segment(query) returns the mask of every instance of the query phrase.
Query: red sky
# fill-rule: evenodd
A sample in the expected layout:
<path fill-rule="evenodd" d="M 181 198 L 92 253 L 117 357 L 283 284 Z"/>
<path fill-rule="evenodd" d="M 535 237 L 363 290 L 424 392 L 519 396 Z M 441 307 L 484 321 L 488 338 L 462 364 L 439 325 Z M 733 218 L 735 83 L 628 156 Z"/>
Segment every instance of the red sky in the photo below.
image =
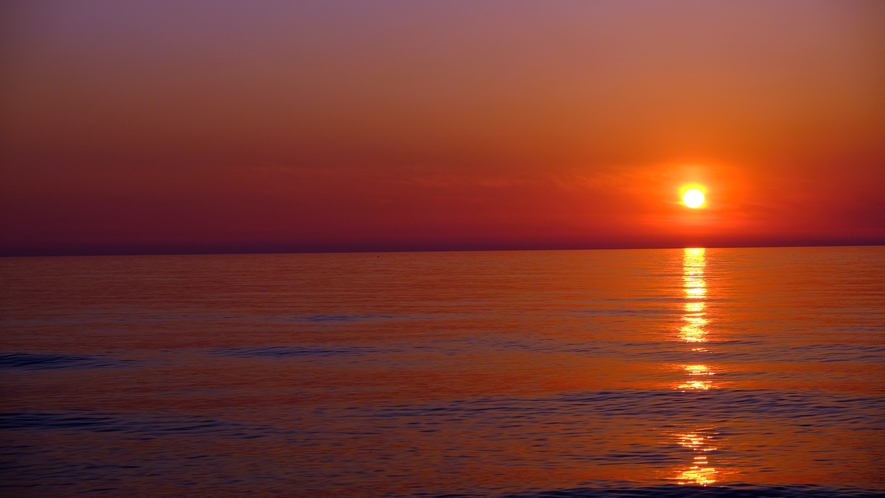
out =
<path fill-rule="evenodd" d="M 885 243 L 885 1 L 602 2 L 346 1 L 289 2 L 181 1 L 11 1 L 0 3 L 0 254 L 51 254 L 280 251 L 720 246 Z M 689 182 L 706 186 L 708 206 L 696 212 L 679 205 L 678 190 Z"/>

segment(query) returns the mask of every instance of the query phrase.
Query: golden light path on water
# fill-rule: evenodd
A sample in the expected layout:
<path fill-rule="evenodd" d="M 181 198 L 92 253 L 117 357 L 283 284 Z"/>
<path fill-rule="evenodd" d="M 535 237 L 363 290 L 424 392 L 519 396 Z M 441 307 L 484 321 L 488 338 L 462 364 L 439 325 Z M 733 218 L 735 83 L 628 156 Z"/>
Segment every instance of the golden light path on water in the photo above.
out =
<path fill-rule="evenodd" d="M 705 302 L 707 295 L 707 285 L 705 279 L 706 257 L 705 248 L 685 248 L 683 256 L 683 287 L 685 301 L 682 319 L 684 323 L 679 330 L 679 338 L 686 343 L 693 344 L 692 351 L 699 354 L 707 350 L 696 344 L 706 342 L 708 332 L 706 326 L 710 323 L 706 317 Z M 714 436 L 708 430 L 700 428 L 690 433 L 676 434 L 680 445 L 691 450 L 694 454 L 691 465 L 687 468 L 678 468 L 676 479 L 680 484 L 709 485 L 716 482 L 716 469 L 709 463 L 707 454 L 717 449 L 711 445 Z M 681 366 L 689 377 L 677 385 L 676 389 L 686 392 L 695 391 L 705 391 L 714 387 L 710 378 L 715 374 L 708 365 L 698 363 Z"/>
<path fill-rule="evenodd" d="M 706 283 L 704 278 L 705 260 L 705 248 L 686 248 L 683 254 L 683 276 L 685 299 L 683 321 L 687 323 L 681 327 L 680 337 L 687 342 L 706 342 L 706 332 L 704 328 L 707 324 L 704 299 L 707 293 Z"/>
<path fill-rule="evenodd" d="M 702 430 L 697 432 L 680 435 L 680 445 L 693 451 L 695 454 L 690 468 L 681 471 L 677 479 L 681 484 L 691 484 L 706 485 L 716 482 L 715 476 L 716 472 L 715 468 L 711 467 L 706 454 L 717 449 L 711 445 L 713 436 L 705 434 Z"/>

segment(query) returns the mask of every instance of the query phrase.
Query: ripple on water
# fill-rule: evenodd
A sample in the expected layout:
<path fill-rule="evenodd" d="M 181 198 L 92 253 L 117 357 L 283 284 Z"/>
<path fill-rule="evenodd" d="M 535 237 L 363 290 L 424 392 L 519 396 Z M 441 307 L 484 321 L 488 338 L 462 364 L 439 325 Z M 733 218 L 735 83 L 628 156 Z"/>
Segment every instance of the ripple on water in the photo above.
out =
<path fill-rule="evenodd" d="M 272 428 L 238 423 L 197 416 L 111 413 L 105 413 L 81 411 L 62 411 L 60 412 L 24 412 L 0 413 L 0 431 L 24 430 L 29 431 L 44 431 L 48 430 L 78 432 L 105 433 L 115 433 L 135 439 L 150 439 L 167 436 L 179 437 L 188 435 L 251 439 L 263 437 L 275 432 Z"/>
<path fill-rule="evenodd" d="M 321 357 L 344 356 L 356 356 L 379 352 L 378 348 L 372 348 L 356 346 L 342 347 L 285 346 L 276 345 L 272 346 L 242 347 L 229 347 L 212 349 L 210 355 L 225 356 L 241 358 L 257 358 L 280 359 L 295 357 Z"/>
<path fill-rule="evenodd" d="M 128 360 L 119 360 L 96 356 L 14 352 L 10 353 L 0 353 L 0 368 L 7 369 L 39 370 L 54 369 L 85 369 L 129 366 L 132 362 Z"/>

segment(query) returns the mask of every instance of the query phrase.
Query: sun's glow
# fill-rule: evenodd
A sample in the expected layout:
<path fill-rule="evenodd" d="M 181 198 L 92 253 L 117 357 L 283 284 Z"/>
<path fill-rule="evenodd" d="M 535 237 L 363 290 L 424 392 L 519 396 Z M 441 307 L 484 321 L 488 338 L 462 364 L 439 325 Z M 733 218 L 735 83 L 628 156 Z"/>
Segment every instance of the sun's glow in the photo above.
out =
<path fill-rule="evenodd" d="M 693 188 L 688 190 L 684 193 L 682 198 L 684 203 L 687 207 L 695 209 L 700 207 L 704 204 L 705 200 L 705 196 L 703 192 L 695 188 Z"/>

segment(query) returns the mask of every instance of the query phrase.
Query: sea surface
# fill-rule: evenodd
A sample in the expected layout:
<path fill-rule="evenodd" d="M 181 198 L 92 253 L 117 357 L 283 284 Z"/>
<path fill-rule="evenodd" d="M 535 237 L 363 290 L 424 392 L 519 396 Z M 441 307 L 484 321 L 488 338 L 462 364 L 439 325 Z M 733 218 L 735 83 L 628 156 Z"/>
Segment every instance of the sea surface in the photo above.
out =
<path fill-rule="evenodd" d="M 885 248 L 881 247 L 791 248 L 169 256 L 2 258 L 0 266 L 0 496 L 324 496 L 347 497 L 464 495 L 533 497 L 620 496 L 885 496 Z"/>

